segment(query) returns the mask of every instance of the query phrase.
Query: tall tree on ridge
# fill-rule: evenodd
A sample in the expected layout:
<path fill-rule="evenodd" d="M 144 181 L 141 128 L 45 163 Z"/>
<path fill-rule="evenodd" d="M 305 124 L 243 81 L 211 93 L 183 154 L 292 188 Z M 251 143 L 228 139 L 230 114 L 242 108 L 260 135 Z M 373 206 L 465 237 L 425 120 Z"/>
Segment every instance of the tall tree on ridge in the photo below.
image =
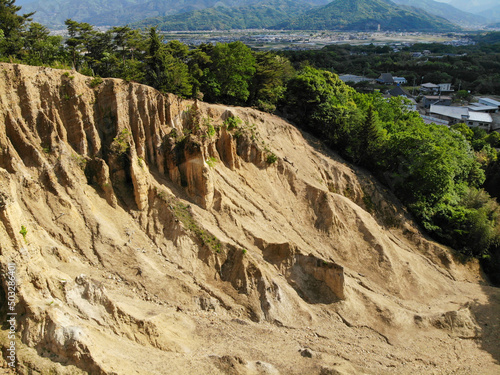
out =
<path fill-rule="evenodd" d="M 26 22 L 31 21 L 31 17 L 34 13 L 34 12 L 22 15 L 16 14 L 21 10 L 21 6 L 15 6 L 15 0 L 0 0 L 0 28 L 3 32 L 4 37 L 3 42 L 3 46 L 4 54 L 8 56 L 16 55 L 20 55 L 23 47 L 23 30 L 24 32 Z"/>

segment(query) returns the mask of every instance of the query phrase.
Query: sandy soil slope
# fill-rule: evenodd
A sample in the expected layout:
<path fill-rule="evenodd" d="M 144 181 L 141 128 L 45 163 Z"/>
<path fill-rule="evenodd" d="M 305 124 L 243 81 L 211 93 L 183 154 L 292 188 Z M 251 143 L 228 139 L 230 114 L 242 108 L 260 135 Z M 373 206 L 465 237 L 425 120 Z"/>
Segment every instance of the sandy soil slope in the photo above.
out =
<path fill-rule="evenodd" d="M 7 264 L 16 263 L 17 373 L 24 374 L 411 374 L 500 374 L 500 291 L 484 282 L 475 264 L 461 264 L 449 250 L 425 238 L 391 193 L 362 170 L 352 168 L 314 139 L 278 117 L 248 109 L 186 101 L 142 85 L 109 79 L 92 88 L 91 78 L 72 72 L 0 63 L 0 266 L 2 270 L 1 315 L 4 320 L 0 334 L 3 370 L 9 374 L 7 362 Z"/>

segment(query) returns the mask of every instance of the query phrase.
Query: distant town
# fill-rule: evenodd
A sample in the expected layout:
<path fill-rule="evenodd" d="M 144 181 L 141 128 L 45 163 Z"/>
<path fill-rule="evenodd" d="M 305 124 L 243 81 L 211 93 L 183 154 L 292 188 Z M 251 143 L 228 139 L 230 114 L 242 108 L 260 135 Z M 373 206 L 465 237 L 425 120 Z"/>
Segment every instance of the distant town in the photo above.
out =
<path fill-rule="evenodd" d="M 319 49 L 325 46 L 335 44 L 344 44 L 361 45 L 365 44 L 388 45 L 396 49 L 416 43 L 441 43 L 456 46 L 461 46 L 475 44 L 467 32 L 439 33 L 407 32 L 382 31 L 376 32 L 361 32 L 313 31 L 272 30 L 262 29 L 249 29 L 251 30 L 209 31 L 185 31 L 159 32 L 163 37 L 165 41 L 176 40 L 188 45 L 197 46 L 203 43 L 228 43 L 236 41 L 241 41 L 253 49 L 268 50 L 296 50 Z M 51 35 L 67 36 L 67 29 L 52 30 Z M 109 27 L 97 27 L 94 29 L 104 32 Z"/>
<path fill-rule="evenodd" d="M 205 31 L 183 32 L 168 32 L 162 33 L 166 41 L 171 40 L 178 40 L 189 45 L 198 45 L 204 43 L 226 43 L 236 41 L 241 41 L 253 49 L 276 50 L 290 49 L 294 50 L 315 49 L 334 44 L 361 44 L 390 45 L 396 49 L 416 43 L 431 43 L 435 42 L 457 46 L 475 44 L 467 33 L 445 33 L 397 32 L 341 32 L 327 31 L 247 30 L 233 30 L 229 31 Z"/>

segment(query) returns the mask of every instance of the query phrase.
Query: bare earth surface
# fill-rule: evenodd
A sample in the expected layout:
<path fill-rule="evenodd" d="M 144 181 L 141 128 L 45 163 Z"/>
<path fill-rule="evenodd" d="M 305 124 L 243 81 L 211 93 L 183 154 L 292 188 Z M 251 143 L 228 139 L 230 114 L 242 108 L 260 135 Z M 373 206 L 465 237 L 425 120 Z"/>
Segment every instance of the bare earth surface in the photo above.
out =
<path fill-rule="evenodd" d="M 425 237 L 393 196 L 365 172 L 349 166 L 315 140 L 278 117 L 249 109 L 185 101 L 142 85 L 109 79 L 92 88 L 91 78 L 72 72 L 0 63 L 0 262 L 3 290 L 0 294 L 2 319 L 0 373 L 39 374 L 451 374 L 500 374 L 500 290 L 487 285 L 474 263 L 463 264 L 448 250 Z M 16 263 L 17 294 L 16 371 L 7 368 L 7 288 L 5 275 L 9 261 Z M 235 128 L 227 127 L 229 117 L 242 119 Z M 24 239 L 20 231 L 23 225 L 28 230 Z"/>

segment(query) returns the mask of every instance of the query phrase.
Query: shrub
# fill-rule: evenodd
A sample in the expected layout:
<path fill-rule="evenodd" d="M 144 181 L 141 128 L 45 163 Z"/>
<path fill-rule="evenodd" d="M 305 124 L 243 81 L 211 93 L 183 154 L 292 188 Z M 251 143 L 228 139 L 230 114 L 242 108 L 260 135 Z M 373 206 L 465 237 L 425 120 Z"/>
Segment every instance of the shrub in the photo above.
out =
<path fill-rule="evenodd" d="M 21 229 L 19 232 L 23 237 L 24 241 L 27 242 L 26 238 L 27 234 L 27 230 L 25 226 L 23 225 L 22 224 Z"/>
<path fill-rule="evenodd" d="M 239 128 L 242 121 L 239 117 L 228 117 L 224 122 L 224 124 L 227 128 L 228 131 Z"/>
<path fill-rule="evenodd" d="M 268 164 L 272 164 L 276 162 L 278 158 L 275 154 L 271 152 L 272 153 L 268 154 L 266 160 Z"/>
<path fill-rule="evenodd" d="M 94 88 L 103 83 L 103 79 L 101 77 L 97 76 L 96 76 L 89 82 L 90 87 Z"/>
<path fill-rule="evenodd" d="M 206 162 L 211 168 L 215 167 L 215 165 L 217 161 L 218 160 L 214 157 L 209 157 L 206 161 Z"/>

